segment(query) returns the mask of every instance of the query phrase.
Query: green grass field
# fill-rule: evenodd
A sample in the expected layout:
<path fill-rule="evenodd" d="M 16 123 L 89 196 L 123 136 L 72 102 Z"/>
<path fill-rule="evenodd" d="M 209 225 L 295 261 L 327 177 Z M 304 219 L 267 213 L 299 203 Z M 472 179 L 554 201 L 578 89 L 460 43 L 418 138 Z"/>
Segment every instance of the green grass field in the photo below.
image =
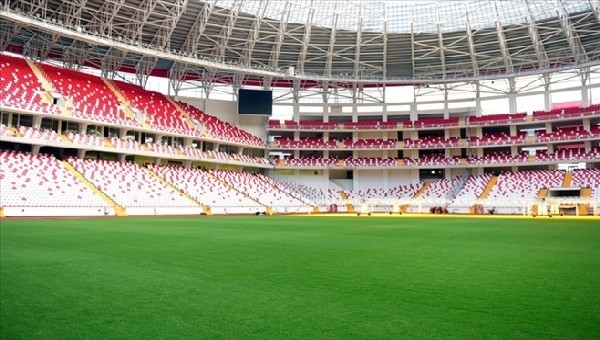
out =
<path fill-rule="evenodd" d="M 600 220 L 548 218 L 511 219 L 387 217 L 327 217 L 255 216 L 247 217 L 150 218 L 41 220 L 0 220 L 0 339 L 160 338 L 165 339 L 211 338 L 260 339 L 399 338 L 600 339 Z"/>

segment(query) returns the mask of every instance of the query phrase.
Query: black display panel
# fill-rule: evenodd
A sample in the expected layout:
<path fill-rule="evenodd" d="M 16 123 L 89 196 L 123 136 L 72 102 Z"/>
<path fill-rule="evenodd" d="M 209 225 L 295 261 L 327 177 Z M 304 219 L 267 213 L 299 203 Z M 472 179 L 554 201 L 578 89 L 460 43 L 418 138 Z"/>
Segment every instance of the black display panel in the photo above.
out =
<path fill-rule="evenodd" d="M 239 89 L 238 98 L 238 114 L 255 115 L 272 115 L 272 91 L 256 90 Z"/>

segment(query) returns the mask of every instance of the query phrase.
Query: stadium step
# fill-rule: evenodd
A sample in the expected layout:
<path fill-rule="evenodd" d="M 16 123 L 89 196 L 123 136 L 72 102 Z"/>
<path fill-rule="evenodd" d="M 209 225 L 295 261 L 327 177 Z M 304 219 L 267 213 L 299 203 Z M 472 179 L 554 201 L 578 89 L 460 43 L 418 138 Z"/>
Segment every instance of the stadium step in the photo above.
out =
<path fill-rule="evenodd" d="M 548 193 L 548 189 L 547 188 L 543 188 L 541 189 L 540 189 L 537 195 L 537 198 L 544 198 L 546 197 Z"/>
<path fill-rule="evenodd" d="M 581 198 L 590 198 L 592 194 L 592 189 L 588 187 L 584 188 L 581 188 L 580 195 Z"/>
<path fill-rule="evenodd" d="M 496 184 L 498 180 L 498 176 L 492 176 L 488 182 L 485 189 L 484 190 L 478 198 L 481 199 L 486 199 Z"/>
<path fill-rule="evenodd" d="M 185 121 L 188 126 L 189 127 L 194 130 L 204 130 L 204 128 L 202 127 L 198 127 L 194 122 L 188 112 L 183 109 L 178 103 L 168 96 L 164 96 L 177 110 L 185 119 Z"/>
<path fill-rule="evenodd" d="M 562 187 L 565 188 L 571 187 L 573 174 L 570 172 L 569 172 L 565 174 L 562 184 Z"/>
<path fill-rule="evenodd" d="M 110 80 L 103 78 L 102 79 L 102 80 L 110 90 L 114 93 L 117 98 L 125 107 L 129 108 L 130 104 L 121 92 Z"/>
<path fill-rule="evenodd" d="M 46 93 L 45 95 L 40 93 L 40 97 L 42 98 L 42 101 L 48 104 L 52 104 L 54 101 L 54 99 L 50 93 L 55 92 L 51 83 L 46 77 L 43 71 L 36 65 L 34 61 L 27 59 L 26 60 L 32 71 L 36 76 L 42 85 L 42 87 Z M 61 112 L 61 115 L 67 117 L 72 117 L 72 111 L 71 111 L 74 106 L 73 102 L 69 99 L 63 96 L 64 102 L 65 100 L 65 105 L 59 105 L 57 106 Z"/>
<path fill-rule="evenodd" d="M 233 191 L 235 191 L 239 193 L 245 197 L 268 209 L 271 207 L 266 206 L 253 197 L 249 195 L 245 192 L 239 190 L 225 181 L 214 175 L 209 172 L 207 172 L 208 176 L 209 176 L 215 181 L 213 182 L 219 183 Z"/>
<path fill-rule="evenodd" d="M 427 183 L 424 183 L 420 190 L 416 193 L 415 194 L 412 198 L 412 199 L 416 199 L 417 198 L 426 192 L 429 187 L 430 187 L 430 183 L 429 182 L 425 182 Z"/>
<path fill-rule="evenodd" d="M 61 140 L 67 143 L 72 143 L 72 141 L 65 135 L 60 135 Z"/>
<path fill-rule="evenodd" d="M 106 147 L 110 147 L 113 148 L 115 147 L 113 143 L 111 142 L 109 138 L 105 138 L 104 137 L 103 142 Z"/>
<path fill-rule="evenodd" d="M 141 168 L 147 173 L 155 178 L 156 180 L 165 185 L 169 188 L 174 192 L 179 193 L 180 196 L 183 197 L 189 201 L 201 207 L 205 207 L 202 204 L 191 197 L 181 190 L 178 189 L 173 185 L 164 179 L 155 172 L 150 169 L 143 167 Z"/>
<path fill-rule="evenodd" d="M 125 208 L 117 204 L 113 199 L 108 196 L 94 185 L 88 180 L 76 169 L 72 165 L 66 161 L 61 161 L 62 164 L 65 169 L 74 175 L 77 179 L 101 198 L 109 205 L 113 207 L 115 211 L 116 216 L 128 216 Z"/>
<path fill-rule="evenodd" d="M 355 211 L 353 204 L 349 203 L 347 194 L 343 191 L 341 189 L 338 193 L 344 202 L 344 203 L 346 206 L 348 212 L 350 213 L 354 213 Z"/>
<path fill-rule="evenodd" d="M 35 65 L 35 62 L 31 60 L 27 59 L 26 60 L 27 62 L 30 67 L 42 85 L 42 87 L 45 91 L 50 92 L 54 92 L 53 86 L 52 85 L 47 79 L 42 70 Z"/>

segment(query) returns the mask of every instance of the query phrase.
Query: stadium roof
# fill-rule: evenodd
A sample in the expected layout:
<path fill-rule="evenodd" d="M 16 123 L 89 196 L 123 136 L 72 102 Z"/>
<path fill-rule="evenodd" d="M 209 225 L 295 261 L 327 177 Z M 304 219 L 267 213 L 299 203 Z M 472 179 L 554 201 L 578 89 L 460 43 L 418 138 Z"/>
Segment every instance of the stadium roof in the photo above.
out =
<path fill-rule="evenodd" d="M 196 79 L 208 84 L 218 82 L 272 86 L 303 86 L 332 83 L 363 86 L 387 84 L 419 84 L 496 78 L 517 75 L 553 72 L 560 69 L 583 68 L 600 64 L 600 0 L 466 0 L 438 1 L 254 0 L 6 0 L 0 10 L 1 48 L 38 58 L 57 58 L 69 65 L 92 64 L 110 73 L 121 69 L 138 73 L 141 84 L 148 75 L 170 76 L 173 80 Z"/>

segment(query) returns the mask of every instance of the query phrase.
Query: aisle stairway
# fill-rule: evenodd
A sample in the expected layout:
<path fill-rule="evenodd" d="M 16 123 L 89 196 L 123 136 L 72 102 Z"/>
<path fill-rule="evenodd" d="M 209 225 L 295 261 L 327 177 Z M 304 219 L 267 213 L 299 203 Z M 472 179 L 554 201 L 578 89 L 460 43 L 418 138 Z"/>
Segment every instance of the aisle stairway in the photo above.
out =
<path fill-rule="evenodd" d="M 125 208 L 119 205 L 113 200 L 100 190 L 88 180 L 76 169 L 67 161 L 62 161 L 64 168 L 72 174 L 76 178 L 87 187 L 91 190 L 109 205 L 113 207 L 115 211 L 116 216 L 128 216 Z"/>
<path fill-rule="evenodd" d="M 498 176 L 492 176 L 488 182 L 488 183 L 486 187 L 478 199 L 486 199 L 489 195 L 492 190 L 496 184 L 498 180 Z"/>

